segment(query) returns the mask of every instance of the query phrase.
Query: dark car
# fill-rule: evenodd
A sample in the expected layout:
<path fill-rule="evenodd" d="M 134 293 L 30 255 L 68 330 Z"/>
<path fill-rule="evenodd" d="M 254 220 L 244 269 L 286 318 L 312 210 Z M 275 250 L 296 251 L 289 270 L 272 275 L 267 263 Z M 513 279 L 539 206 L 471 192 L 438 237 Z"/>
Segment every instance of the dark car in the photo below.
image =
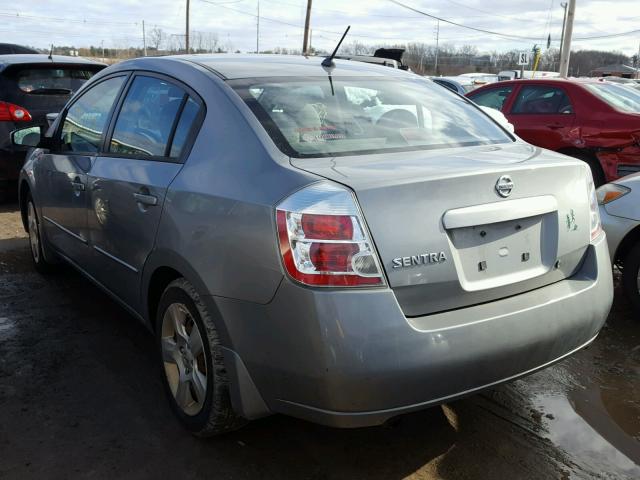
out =
<path fill-rule="evenodd" d="M 71 97 L 85 82 L 107 65 L 79 58 L 60 56 L 49 56 L 42 54 L 24 54 L 20 55 L 0 55 L 0 200 L 12 190 L 25 157 L 26 149 L 11 145 L 10 133 L 16 129 L 34 125 L 46 125 L 46 114 L 60 111 Z"/>
<path fill-rule="evenodd" d="M 15 54 L 38 54 L 41 53 L 32 48 L 20 45 L 7 43 L 0 43 L 0 55 Z"/>
<path fill-rule="evenodd" d="M 501 110 L 515 127 L 515 133 L 529 143 L 581 159 L 591 166 L 594 179 L 597 185 L 640 171 L 640 92 L 622 85 L 590 79 L 536 79 L 500 82 L 484 86 L 466 95 L 479 105 Z"/>

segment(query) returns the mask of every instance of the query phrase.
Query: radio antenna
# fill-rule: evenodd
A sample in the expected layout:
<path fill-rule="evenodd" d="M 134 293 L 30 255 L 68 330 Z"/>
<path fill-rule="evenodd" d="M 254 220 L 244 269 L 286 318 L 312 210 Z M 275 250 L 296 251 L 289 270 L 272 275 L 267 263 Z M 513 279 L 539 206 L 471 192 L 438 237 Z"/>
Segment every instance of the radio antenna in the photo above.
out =
<path fill-rule="evenodd" d="M 321 65 L 328 68 L 335 67 L 335 63 L 333 61 L 334 58 L 337 53 L 337 52 L 343 41 L 350 29 L 350 26 L 348 26 L 345 31 L 333 52 L 330 56 L 325 58 L 322 62 Z"/>
<path fill-rule="evenodd" d="M 52 43 L 51 45 L 50 52 L 48 58 L 50 60 L 52 60 L 52 56 L 54 47 Z"/>

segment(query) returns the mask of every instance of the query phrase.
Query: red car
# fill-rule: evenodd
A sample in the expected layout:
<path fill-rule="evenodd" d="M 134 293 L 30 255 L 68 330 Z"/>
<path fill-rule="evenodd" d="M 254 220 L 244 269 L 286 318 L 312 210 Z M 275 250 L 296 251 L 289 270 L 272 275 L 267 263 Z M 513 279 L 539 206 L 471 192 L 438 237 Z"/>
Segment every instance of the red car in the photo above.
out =
<path fill-rule="evenodd" d="M 535 79 L 531 80 L 513 80 L 486 85 L 468 93 L 467 97 L 480 105 L 501 110 L 515 128 L 516 134 L 529 143 L 581 159 L 590 165 L 597 185 L 640 171 L 640 92 L 626 86 L 596 80 L 570 79 Z"/>

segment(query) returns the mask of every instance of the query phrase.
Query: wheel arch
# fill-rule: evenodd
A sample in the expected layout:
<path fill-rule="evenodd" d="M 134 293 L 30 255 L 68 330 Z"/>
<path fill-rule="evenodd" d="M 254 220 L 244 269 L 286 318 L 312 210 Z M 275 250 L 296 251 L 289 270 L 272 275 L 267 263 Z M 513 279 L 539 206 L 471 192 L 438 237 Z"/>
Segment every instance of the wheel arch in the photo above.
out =
<path fill-rule="evenodd" d="M 623 239 L 619 244 L 614 255 L 614 264 L 618 264 L 622 262 L 629 252 L 636 244 L 640 243 L 640 224 L 628 232 Z"/>
<path fill-rule="evenodd" d="M 18 191 L 19 206 L 21 214 L 21 219 L 23 227 L 28 232 L 27 211 L 27 199 L 31 191 L 28 181 L 24 179 L 22 179 L 19 184 L 19 193 Z"/>
<path fill-rule="evenodd" d="M 210 294 L 202 278 L 186 260 L 174 251 L 161 249 L 154 250 L 147 260 L 143 272 L 141 289 L 142 295 L 141 302 L 143 316 L 149 328 L 154 331 L 158 304 L 165 289 L 172 281 L 178 278 L 183 278 L 192 284 L 206 306 L 214 320 L 223 345 L 230 345 L 228 333 L 222 316 L 214 299 Z"/>

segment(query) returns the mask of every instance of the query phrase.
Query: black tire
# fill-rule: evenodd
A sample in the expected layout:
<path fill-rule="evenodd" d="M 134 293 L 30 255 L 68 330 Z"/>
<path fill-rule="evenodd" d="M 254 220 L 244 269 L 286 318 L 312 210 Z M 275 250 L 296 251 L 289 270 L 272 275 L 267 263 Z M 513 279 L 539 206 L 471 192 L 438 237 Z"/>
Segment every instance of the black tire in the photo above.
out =
<path fill-rule="evenodd" d="M 45 274 L 50 273 L 56 269 L 57 263 L 54 259 L 56 258 L 55 254 L 51 251 L 42 235 L 41 228 L 41 223 L 37 213 L 37 209 L 33 200 L 30 194 L 28 194 L 26 204 L 27 231 L 29 235 L 29 243 L 32 260 L 36 270 L 40 273 Z"/>
<path fill-rule="evenodd" d="M 231 405 L 228 380 L 218 333 L 210 314 L 192 285 L 184 279 L 180 278 L 170 283 L 163 293 L 157 310 L 156 323 L 156 340 L 164 387 L 172 409 L 184 427 L 196 436 L 204 437 L 217 435 L 235 430 L 243 426 L 247 421 L 236 414 Z M 166 315 L 170 324 L 171 308 L 181 308 L 186 306 L 184 325 L 191 326 L 191 330 L 184 330 L 192 336 L 194 325 L 197 329 L 202 342 L 202 354 L 193 357 L 190 349 L 188 354 L 191 359 L 190 369 L 184 353 L 175 350 L 177 361 L 165 362 L 166 351 L 162 346 L 173 339 L 178 349 L 177 334 L 170 335 L 164 321 Z M 206 393 L 203 401 L 198 402 L 194 382 L 187 380 L 190 404 L 185 407 L 179 405 L 176 399 L 178 387 L 175 383 L 185 383 L 175 378 L 187 378 L 202 373 L 202 360 L 206 361 Z"/>
<path fill-rule="evenodd" d="M 640 247 L 640 243 L 637 243 L 628 253 L 623 260 L 622 277 L 622 283 L 625 294 L 633 307 L 638 314 L 640 314 Z"/>

